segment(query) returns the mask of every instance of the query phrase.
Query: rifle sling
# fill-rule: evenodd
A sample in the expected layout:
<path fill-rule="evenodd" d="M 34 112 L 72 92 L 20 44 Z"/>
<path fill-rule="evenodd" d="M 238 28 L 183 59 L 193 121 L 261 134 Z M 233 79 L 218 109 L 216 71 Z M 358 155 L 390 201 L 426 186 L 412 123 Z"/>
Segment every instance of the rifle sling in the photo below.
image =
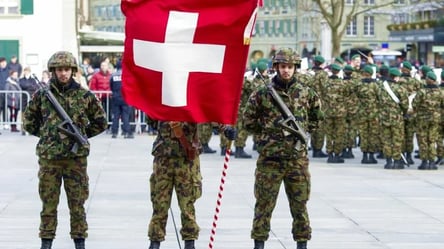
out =
<path fill-rule="evenodd" d="M 195 147 L 193 147 L 191 143 L 187 140 L 185 136 L 180 122 L 175 122 L 171 121 L 173 122 L 169 122 L 169 124 L 172 130 L 174 135 L 179 141 L 179 142 L 184 149 L 186 153 L 187 157 L 190 161 L 194 160 L 197 154 L 197 151 Z"/>

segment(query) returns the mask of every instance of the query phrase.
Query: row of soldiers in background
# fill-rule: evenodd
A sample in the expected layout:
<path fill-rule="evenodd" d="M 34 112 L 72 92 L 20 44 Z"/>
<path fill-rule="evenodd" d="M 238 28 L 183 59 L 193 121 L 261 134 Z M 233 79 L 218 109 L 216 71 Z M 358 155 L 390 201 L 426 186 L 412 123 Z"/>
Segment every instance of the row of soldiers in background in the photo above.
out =
<path fill-rule="evenodd" d="M 354 158 L 352 149 L 357 146 L 356 141 L 359 137 L 359 146 L 363 153 L 362 164 L 378 164 L 377 158 L 386 158 L 385 169 L 403 169 L 406 164 L 414 164 L 412 157 L 414 146 L 414 137 L 416 133 L 419 150 L 419 157 L 422 161 L 418 168 L 422 170 L 431 169 L 437 169 L 437 164 L 444 164 L 444 147 L 443 143 L 444 133 L 444 83 L 437 85 L 437 77 L 430 67 L 424 66 L 419 70 L 420 80 L 412 74 L 413 66 L 407 61 L 402 62 L 401 68 L 389 68 L 384 65 L 378 68 L 373 64 L 369 64 L 360 69 L 361 60 L 359 55 L 353 57 L 350 64 L 345 64 L 341 58 L 336 58 L 327 71 L 323 66 L 325 59 L 321 56 L 314 57 L 313 66 L 308 72 L 298 74 L 298 81 L 314 89 L 321 98 L 325 117 L 322 128 L 311 134 L 311 140 L 312 156 L 316 158 L 328 158 L 327 163 L 344 163 L 346 158 Z M 269 83 L 268 68 L 268 63 L 267 59 L 260 59 L 256 65 L 254 71 L 246 74 L 240 103 L 237 127 L 239 134 L 235 142 L 236 149 L 234 154 L 236 158 L 252 158 L 244 150 L 245 144 L 248 134 L 242 127 L 242 112 L 251 92 L 260 85 Z M 216 153 L 208 145 L 211 135 L 212 128 L 211 124 L 202 124 L 200 129 L 204 153 Z M 221 140 L 221 155 L 225 154 L 225 141 Z M 325 143 L 327 154 L 322 151 Z M 444 80 L 444 70 L 440 76 Z"/>

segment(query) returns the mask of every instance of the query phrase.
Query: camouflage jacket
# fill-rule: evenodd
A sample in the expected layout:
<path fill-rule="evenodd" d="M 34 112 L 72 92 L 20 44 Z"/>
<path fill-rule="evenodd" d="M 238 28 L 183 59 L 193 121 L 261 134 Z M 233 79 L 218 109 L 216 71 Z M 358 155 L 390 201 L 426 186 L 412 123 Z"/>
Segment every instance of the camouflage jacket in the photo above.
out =
<path fill-rule="evenodd" d="M 46 96 L 44 90 L 41 89 L 35 92 L 24 113 L 24 128 L 31 134 L 40 138 L 37 146 L 36 153 L 39 157 L 47 159 L 61 159 L 87 156 L 89 153 L 89 144 L 82 146 L 79 145 L 77 152 L 70 151 L 76 143 L 74 139 L 61 132 L 58 127 L 63 121 L 59 116 L 51 103 Z M 94 94 L 89 91 L 84 89 L 72 79 L 66 87 L 57 87 L 58 83 L 51 81 L 49 88 L 64 110 L 70 117 L 83 135 L 89 138 L 97 135 L 104 131 L 107 127 L 107 122 L 105 117 L 105 113 L 99 101 Z"/>
<path fill-rule="evenodd" d="M 325 117 L 335 118 L 340 117 L 345 117 L 347 113 L 346 102 L 346 98 L 349 96 L 347 88 L 342 79 L 340 79 L 337 75 L 333 75 L 328 78 L 328 81 L 324 83 L 321 96 L 323 96 L 323 107 L 325 111 Z"/>
<path fill-rule="evenodd" d="M 409 95 L 416 92 L 424 86 L 425 86 L 423 83 L 415 78 L 412 77 L 408 74 L 402 74 L 400 81 L 401 85 L 407 90 Z"/>
<path fill-rule="evenodd" d="M 359 80 L 351 77 L 352 76 L 345 75 L 343 81 L 346 86 L 347 91 L 348 95 L 345 100 L 345 104 L 347 112 L 347 118 L 354 118 L 353 115 L 354 117 L 357 113 L 359 108 L 359 100 L 356 93 L 358 89 L 360 82 Z"/>
<path fill-rule="evenodd" d="M 396 103 L 385 88 L 382 82 L 379 91 L 378 97 L 379 103 L 379 119 L 382 125 L 389 126 L 398 123 L 403 122 L 404 116 L 407 112 L 408 106 L 409 105 L 408 98 L 408 94 L 407 90 L 398 83 L 397 83 L 392 80 L 386 80 L 392 91 L 399 100 L 401 102 Z"/>
<path fill-rule="evenodd" d="M 374 79 L 368 78 L 363 78 L 360 83 L 356 92 L 357 96 L 359 100 L 359 106 L 358 115 L 360 121 L 372 120 L 378 117 L 379 109 L 378 102 L 378 98 L 379 88 L 377 84 Z"/>
<path fill-rule="evenodd" d="M 309 86 L 310 87 L 315 91 L 316 91 L 321 99 L 321 101 L 323 100 L 323 96 L 321 94 L 324 84 L 327 82 L 329 77 L 327 72 L 326 72 L 321 68 L 313 68 L 314 75 L 313 76 L 310 81 Z"/>
<path fill-rule="evenodd" d="M 285 136 L 282 128 L 277 122 L 282 119 L 282 115 L 278 108 L 274 103 L 267 86 L 262 86 L 255 90 L 250 97 L 243 114 L 243 126 L 250 132 L 258 135 L 258 142 L 257 147 L 260 154 L 267 157 L 281 157 L 290 158 L 295 156 L 295 151 L 296 139 L 292 136 Z M 295 78 L 287 85 L 279 81 L 277 75 L 272 79 L 272 83 L 276 91 L 293 114 L 296 117 L 302 120 L 301 125 L 305 131 L 310 131 L 316 129 L 323 117 L 318 96 L 313 90 L 297 82 Z"/>
<path fill-rule="evenodd" d="M 418 91 L 415 98 L 414 97 L 412 105 L 414 111 L 416 115 L 416 120 L 418 121 L 433 122 L 437 123 L 441 121 L 441 113 L 444 106 L 444 95 L 442 90 L 436 85 L 427 85 Z"/>
<path fill-rule="evenodd" d="M 153 122 L 157 122 L 156 126 L 158 131 L 157 137 L 153 143 L 152 152 L 153 157 L 154 156 L 179 157 L 187 157 L 186 152 L 179 140 L 175 135 L 169 121 L 151 121 Z M 179 122 L 185 137 L 188 142 L 192 146 L 197 150 L 198 154 L 201 153 L 201 146 L 198 137 L 198 129 L 196 123 Z"/>

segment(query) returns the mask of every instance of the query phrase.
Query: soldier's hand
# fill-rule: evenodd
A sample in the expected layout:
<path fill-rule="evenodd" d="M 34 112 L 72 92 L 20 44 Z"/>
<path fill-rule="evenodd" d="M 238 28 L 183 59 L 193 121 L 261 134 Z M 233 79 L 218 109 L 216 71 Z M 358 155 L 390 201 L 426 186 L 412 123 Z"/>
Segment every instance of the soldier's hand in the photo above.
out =
<path fill-rule="evenodd" d="M 224 129 L 224 135 L 225 135 L 227 139 L 231 140 L 235 140 L 237 136 L 237 129 L 231 126 L 226 126 Z"/>

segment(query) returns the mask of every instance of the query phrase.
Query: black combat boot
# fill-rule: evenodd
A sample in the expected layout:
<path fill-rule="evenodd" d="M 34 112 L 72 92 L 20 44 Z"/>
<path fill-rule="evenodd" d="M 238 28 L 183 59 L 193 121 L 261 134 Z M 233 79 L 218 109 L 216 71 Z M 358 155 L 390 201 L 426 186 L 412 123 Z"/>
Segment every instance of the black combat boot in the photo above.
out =
<path fill-rule="evenodd" d="M 75 249 L 85 249 L 85 239 L 83 238 L 76 238 L 75 240 L 74 238 Z"/>
<path fill-rule="evenodd" d="M 244 151 L 243 147 L 236 147 L 235 154 L 235 158 L 252 158 L 252 156 L 248 154 Z"/>
<path fill-rule="evenodd" d="M 206 153 L 211 154 L 216 152 L 217 151 L 212 149 L 212 147 L 211 149 L 207 143 L 206 144 L 202 144 L 203 153 Z"/>
<path fill-rule="evenodd" d="M 313 153 L 312 154 L 313 158 L 325 158 L 329 156 L 323 152 L 322 149 L 313 149 Z"/>
<path fill-rule="evenodd" d="M 254 249 L 264 249 L 264 241 L 256 240 L 254 240 Z"/>
<path fill-rule="evenodd" d="M 384 169 L 392 169 L 394 168 L 393 161 L 391 157 L 387 157 L 386 160 L 386 164 L 384 165 Z"/>
<path fill-rule="evenodd" d="M 345 158 L 354 159 L 355 158 L 351 147 L 348 147 L 347 150 L 347 157 Z"/>
<path fill-rule="evenodd" d="M 396 169 L 403 169 L 405 168 L 404 163 L 405 162 L 401 159 L 397 160 L 396 161 L 395 159 L 393 168 Z"/>
<path fill-rule="evenodd" d="M 334 156 L 333 152 L 329 152 L 331 153 L 328 153 L 328 156 L 327 163 L 334 163 Z"/>
<path fill-rule="evenodd" d="M 297 249 L 307 249 L 307 241 L 297 241 Z"/>
<path fill-rule="evenodd" d="M 337 153 L 334 154 L 334 159 L 335 163 L 343 163 L 346 161 Z"/>
<path fill-rule="evenodd" d="M 185 240 L 184 249 L 195 249 L 194 242 L 196 241 L 192 240 Z"/>
<path fill-rule="evenodd" d="M 348 149 L 344 148 L 341 153 L 340 156 L 340 157 L 346 159 L 344 158 L 348 158 L 347 150 Z"/>
<path fill-rule="evenodd" d="M 409 152 L 407 152 L 405 156 L 408 164 L 411 165 L 415 164 L 414 163 L 413 159 L 412 158 L 412 154 Z"/>
<path fill-rule="evenodd" d="M 428 168 L 428 161 L 426 160 L 422 160 L 421 164 L 419 165 L 418 170 L 427 170 Z"/>
<path fill-rule="evenodd" d="M 149 249 L 160 249 L 160 241 L 151 241 L 150 244 Z"/>
<path fill-rule="evenodd" d="M 440 165 L 443 161 L 444 162 L 443 158 L 441 157 L 437 157 L 437 160 L 435 162 L 436 165 Z"/>
<path fill-rule="evenodd" d="M 431 170 L 437 170 L 438 168 L 436 164 L 433 160 L 430 160 L 429 163 L 428 168 Z"/>
<path fill-rule="evenodd" d="M 363 155 L 363 157 L 361 161 L 362 164 L 370 164 L 370 161 L 368 157 L 368 153 L 366 152 L 364 152 Z"/>
<path fill-rule="evenodd" d="M 376 164 L 379 162 L 375 159 L 374 155 L 375 154 L 371 152 L 370 154 L 369 152 L 369 163 L 372 164 Z"/>
<path fill-rule="evenodd" d="M 376 158 L 380 159 L 384 159 L 385 157 L 383 152 L 381 150 L 376 157 Z"/>
<path fill-rule="evenodd" d="M 415 153 L 414 158 L 418 158 L 419 160 L 420 156 L 419 150 L 415 150 L 416 155 Z"/>
<path fill-rule="evenodd" d="M 225 156 L 226 152 L 226 147 L 224 146 L 225 147 L 221 147 L 221 151 L 220 155 L 223 156 Z"/>
<path fill-rule="evenodd" d="M 41 248 L 39 249 L 50 249 L 52 248 L 52 244 L 53 240 L 51 239 L 41 239 Z"/>

